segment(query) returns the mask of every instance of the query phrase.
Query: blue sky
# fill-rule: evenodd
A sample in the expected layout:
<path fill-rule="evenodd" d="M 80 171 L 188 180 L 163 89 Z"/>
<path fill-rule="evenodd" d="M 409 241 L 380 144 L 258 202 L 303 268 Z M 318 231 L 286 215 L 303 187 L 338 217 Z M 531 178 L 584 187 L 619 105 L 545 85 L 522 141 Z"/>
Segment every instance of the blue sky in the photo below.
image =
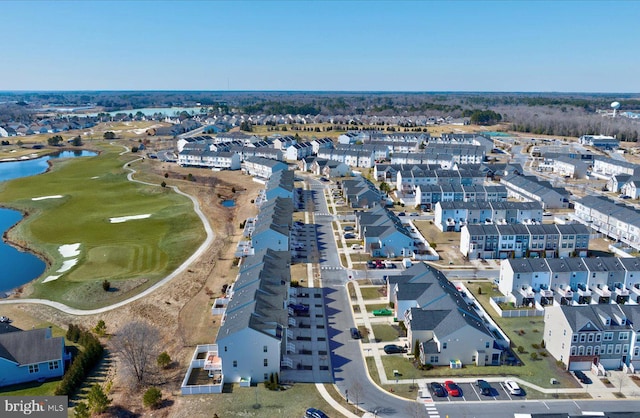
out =
<path fill-rule="evenodd" d="M 639 1 L 229 1 L 5 1 L 0 2 L 2 53 L 0 61 L 0 90 L 309 90 L 382 91 L 491 91 L 640 92 L 640 49 L 637 28 L 640 11 Z"/>

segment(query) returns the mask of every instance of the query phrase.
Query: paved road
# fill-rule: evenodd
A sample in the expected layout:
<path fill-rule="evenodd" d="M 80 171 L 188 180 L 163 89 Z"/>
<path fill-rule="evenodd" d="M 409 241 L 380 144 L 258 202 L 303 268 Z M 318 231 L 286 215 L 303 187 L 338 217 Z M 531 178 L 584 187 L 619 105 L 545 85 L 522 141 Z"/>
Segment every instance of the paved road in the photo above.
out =
<path fill-rule="evenodd" d="M 359 408 L 372 412 L 377 411 L 377 416 L 384 417 L 403 417 L 410 416 L 410 411 L 416 407 L 416 402 L 396 397 L 382 390 L 368 379 L 368 371 L 361 350 L 359 340 L 350 339 L 349 328 L 355 326 L 355 322 L 351 312 L 350 302 L 345 286 L 348 281 L 348 270 L 331 268 L 341 265 L 331 223 L 333 219 L 333 215 L 322 215 L 329 213 L 324 193 L 324 184 L 314 179 L 309 179 L 310 188 L 314 192 L 314 204 L 316 209 L 315 222 L 318 226 L 319 246 L 321 253 L 322 285 L 325 289 L 326 312 L 328 321 L 331 352 L 335 383 L 343 394 L 348 393 L 348 398 L 351 403 L 358 403 Z"/>
<path fill-rule="evenodd" d="M 207 237 L 198 249 L 174 271 L 166 277 L 144 291 L 121 302 L 101 308 L 88 310 L 84 310 L 73 308 L 61 303 L 42 299 L 20 299 L 0 300 L 0 305 L 5 304 L 37 304 L 46 305 L 72 315 L 90 315 L 102 313 L 121 307 L 148 295 L 160 287 L 166 284 L 183 272 L 202 255 L 214 241 L 215 235 L 207 219 L 200 209 L 200 205 L 196 198 L 181 191 L 176 186 L 169 186 L 177 193 L 187 197 L 193 202 L 194 210 L 200 218 L 206 231 Z M 127 177 L 129 181 L 157 187 L 161 187 L 157 184 L 149 183 L 136 180 L 131 176 L 137 172 L 128 165 L 141 159 L 137 159 L 124 164 L 123 168 L 129 171 Z M 128 149 L 123 152 L 130 152 Z"/>

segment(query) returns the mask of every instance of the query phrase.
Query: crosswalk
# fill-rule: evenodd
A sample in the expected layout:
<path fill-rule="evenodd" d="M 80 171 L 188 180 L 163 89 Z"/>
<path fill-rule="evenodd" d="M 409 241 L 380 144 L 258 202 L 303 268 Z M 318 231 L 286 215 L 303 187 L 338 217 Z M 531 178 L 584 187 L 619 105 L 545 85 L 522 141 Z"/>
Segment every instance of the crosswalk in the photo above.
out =
<path fill-rule="evenodd" d="M 321 270 L 342 270 L 345 269 L 341 266 L 321 266 Z"/>
<path fill-rule="evenodd" d="M 425 401 L 425 408 L 429 418 L 440 418 L 439 412 L 438 412 L 434 402 L 432 400 L 430 401 Z"/>

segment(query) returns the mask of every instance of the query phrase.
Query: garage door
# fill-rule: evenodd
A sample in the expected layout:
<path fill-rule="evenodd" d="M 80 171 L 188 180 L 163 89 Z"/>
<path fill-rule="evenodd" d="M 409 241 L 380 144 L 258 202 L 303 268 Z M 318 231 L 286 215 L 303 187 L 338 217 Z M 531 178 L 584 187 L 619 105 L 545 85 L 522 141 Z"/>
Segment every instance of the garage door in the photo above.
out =
<path fill-rule="evenodd" d="M 571 362 L 569 369 L 571 371 L 579 370 L 586 371 L 590 370 L 592 362 L 588 361 L 577 361 L 575 362 Z"/>

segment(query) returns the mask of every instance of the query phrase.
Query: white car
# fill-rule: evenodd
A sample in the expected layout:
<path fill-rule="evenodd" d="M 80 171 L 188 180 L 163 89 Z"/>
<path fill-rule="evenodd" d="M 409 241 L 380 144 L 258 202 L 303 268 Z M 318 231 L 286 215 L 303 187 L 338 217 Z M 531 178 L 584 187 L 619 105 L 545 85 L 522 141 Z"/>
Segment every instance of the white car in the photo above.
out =
<path fill-rule="evenodd" d="M 352 250 L 361 250 L 363 249 L 362 245 L 357 244 L 353 244 L 351 247 Z"/>
<path fill-rule="evenodd" d="M 522 390 L 516 382 L 512 380 L 505 380 L 504 385 L 505 389 L 512 395 L 522 395 Z"/>

